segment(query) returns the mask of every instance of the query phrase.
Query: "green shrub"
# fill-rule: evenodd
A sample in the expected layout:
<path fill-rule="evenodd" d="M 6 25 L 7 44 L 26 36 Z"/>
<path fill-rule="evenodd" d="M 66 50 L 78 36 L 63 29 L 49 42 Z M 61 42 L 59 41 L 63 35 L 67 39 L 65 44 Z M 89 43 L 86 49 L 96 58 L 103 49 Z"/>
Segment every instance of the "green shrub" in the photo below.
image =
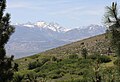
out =
<path fill-rule="evenodd" d="M 106 63 L 111 61 L 111 59 L 107 56 L 103 55 L 98 57 L 98 61 L 101 63 Z"/>
<path fill-rule="evenodd" d="M 59 69 L 57 69 L 52 72 L 56 74 L 61 74 L 63 72 L 64 74 L 65 70 Z"/>
<path fill-rule="evenodd" d="M 50 58 L 42 58 L 42 64 L 46 63 L 46 62 L 50 61 Z"/>
<path fill-rule="evenodd" d="M 32 71 L 29 71 L 26 75 L 26 79 L 30 81 L 28 82 L 37 82 L 37 80 L 38 76 L 37 76 L 36 72 Z"/>
<path fill-rule="evenodd" d="M 69 55 L 69 59 L 78 59 L 78 55 L 76 54 L 71 54 L 73 55 Z"/>
<path fill-rule="evenodd" d="M 28 68 L 29 70 L 34 69 L 38 67 L 41 67 L 43 64 L 42 63 L 38 61 L 33 61 L 35 62 L 31 62 L 28 64 Z"/>
<path fill-rule="evenodd" d="M 93 60 L 97 59 L 100 55 L 94 54 L 93 55 L 89 55 L 88 57 L 89 59 L 93 59 Z"/>
<path fill-rule="evenodd" d="M 97 60 L 101 63 L 106 63 L 111 61 L 111 60 L 108 56 L 104 55 L 100 55 L 94 54 L 95 55 L 90 55 L 88 58 L 90 59 Z"/>
<path fill-rule="evenodd" d="M 62 75 L 58 74 L 52 74 L 48 77 L 52 79 L 57 79 L 62 77 Z"/>
<path fill-rule="evenodd" d="M 57 82 L 90 82 L 85 80 L 85 79 L 69 79 L 71 80 L 59 81 Z"/>
<path fill-rule="evenodd" d="M 35 59 L 39 57 L 39 55 L 37 54 L 29 57 L 32 59 Z"/>
<path fill-rule="evenodd" d="M 53 75 L 53 74 L 61 76 L 61 77 L 64 76 L 65 72 L 65 70 L 61 69 L 57 69 L 55 70 L 54 70 L 50 72 L 49 71 L 49 75 Z"/>
<path fill-rule="evenodd" d="M 38 72 L 37 75 L 39 77 L 45 78 L 47 75 L 46 73 Z"/>
<path fill-rule="evenodd" d="M 120 58 L 117 58 L 114 62 L 114 64 L 120 66 Z"/>
<path fill-rule="evenodd" d="M 58 60 L 57 58 L 57 62 L 61 62 L 63 60 L 59 58 Z"/>
<path fill-rule="evenodd" d="M 82 59 L 77 62 L 80 64 L 84 64 L 91 63 L 93 61 L 90 59 Z"/>
<path fill-rule="evenodd" d="M 73 64 L 77 62 L 79 60 L 75 59 L 65 59 L 60 62 L 58 63 L 60 64 L 64 64 L 62 65 L 67 64 Z"/>
<path fill-rule="evenodd" d="M 52 61 L 57 61 L 57 59 L 54 55 L 52 58 Z"/>
<path fill-rule="evenodd" d="M 75 71 L 75 69 L 71 70 L 72 69 L 67 69 L 70 71 L 68 73 L 72 75 L 75 74 L 76 74 Z"/>
<path fill-rule="evenodd" d="M 83 60 L 79 60 L 77 63 L 77 66 L 82 69 L 85 68 L 87 68 L 91 66 L 92 64 L 92 60 L 90 59 L 81 59 Z"/>
<path fill-rule="evenodd" d="M 24 60 L 27 61 L 27 59 Z"/>
<path fill-rule="evenodd" d="M 37 72 L 41 71 L 42 72 L 47 72 L 47 73 L 53 70 L 58 69 L 61 67 L 62 67 L 62 65 L 55 62 L 51 62 L 51 63 L 48 62 L 46 63 L 41 67 L 36 68 L 35 71 Z"/>
<path fill-rule="evenodd" d="M 13 79 L 13 81 L 11 82 L 22 82 L 24 78 L 24 75 L 19 73 L 15 73 Z"/>

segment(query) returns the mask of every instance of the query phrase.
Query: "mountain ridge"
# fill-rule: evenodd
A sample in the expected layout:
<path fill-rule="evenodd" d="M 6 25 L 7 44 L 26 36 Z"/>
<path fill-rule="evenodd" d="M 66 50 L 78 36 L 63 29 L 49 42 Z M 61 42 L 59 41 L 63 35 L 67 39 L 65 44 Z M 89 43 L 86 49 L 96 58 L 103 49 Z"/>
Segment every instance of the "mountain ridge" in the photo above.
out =
<path fill-rule="evenodd" d="M 15 32 L 12 36 L 9 42 L 6 46 L 7 51 L 10 55 L 11 54 L 15 55 L 16 58 L 18 58 L 34 54 L 44 51 L 61 46 L 72 42 L 76 41 L 93 36 L 101 34 L 105 32 L 105 27 L 104 27 L 97 25 L 90 25 L 86 27 L 82 28 L 78 28 L 70 29 L 66 31 L 65 28 L 56 23 L 53 23 L 49 25 L 47 23 L 43 22 L 38 22 L 39 27 L 35 25 L 37 25 L 37 23 L 29 23 L 31 22 L 23 24 L 18 24 L 14 25 L 15 29 L 16 27 Z M 57 28 L 53 30 L 52 28 Z M 42 27 L 43 26 L 45 27 Z M 50 27 L 47 27 L 48 26 Z"/>

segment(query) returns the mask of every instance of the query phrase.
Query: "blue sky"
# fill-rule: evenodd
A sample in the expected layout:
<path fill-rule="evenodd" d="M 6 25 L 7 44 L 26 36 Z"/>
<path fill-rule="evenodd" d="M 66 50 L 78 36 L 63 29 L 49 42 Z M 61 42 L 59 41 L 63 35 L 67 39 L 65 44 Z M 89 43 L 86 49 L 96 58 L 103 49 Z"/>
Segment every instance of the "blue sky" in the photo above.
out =
<path fill-rule="evenodd" d="M 19 23 L 34 22 L 39 21 L 52 22 L 56 22 L 62 26 L 69 28 L 72 28 L 82 26 L 86 26 L 90 24 L 97 24 L 102 25 L 102 20 L 105 10 L 105 6 L 110 6 L 113 1 L 115 2 L 119 2 L 117 3 L 120 4 L 120 0 L 7 0 L 7 7 L 6 11 L 10 13 L 11 13 L 11 22 L 14 23 Z"/>

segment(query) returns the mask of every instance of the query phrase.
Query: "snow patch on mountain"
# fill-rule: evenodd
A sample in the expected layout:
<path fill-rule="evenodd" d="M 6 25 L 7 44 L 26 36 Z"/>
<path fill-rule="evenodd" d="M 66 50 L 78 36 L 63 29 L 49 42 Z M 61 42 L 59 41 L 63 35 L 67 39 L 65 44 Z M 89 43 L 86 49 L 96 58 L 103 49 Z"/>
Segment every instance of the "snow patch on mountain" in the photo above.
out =
<path fill-rule="evenodd" d="M 47 29 L 51 30 L 55 32 L 65 32 L 71 30 L 66 28 L 65 28 L 56 23 L 50 22 L 52 23 L 47 23 L 43 21 L 39 21 L 35 23 L 31 23 L 29 22 L 21 25 L 23 26 L 31 28 L 40 28 Z"/>
<path fill-rule="evenodd" d="M 47 25 L 47 23 L 43 21 L 38 21 L 40 22 L 36 22 L 34 25 L 41 28 L 45 28 Z"/>
<path fill-rule="evenodd" d="M 35 25 L 31 25 L 27 24 L 22 26 L 33 28 L 34 26 Z"/>

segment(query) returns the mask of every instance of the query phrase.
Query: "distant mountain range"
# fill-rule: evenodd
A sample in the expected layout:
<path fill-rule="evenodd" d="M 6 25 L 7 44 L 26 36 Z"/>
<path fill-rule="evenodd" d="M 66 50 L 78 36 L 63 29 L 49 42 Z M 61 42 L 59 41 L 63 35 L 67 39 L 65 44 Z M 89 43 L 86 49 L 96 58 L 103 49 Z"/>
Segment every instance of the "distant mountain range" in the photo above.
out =
<path fill-rule="evenodd" d="M 70 29 L 65 28 L 56 23 L 47 23 L 42 21 L 38 21 L 40 22 L 32 23 L 18 24 L 13 25 L 15 28 L 15 32 L 11 37 L 9 42 L 6 46 L 7 51 L 8 55 L 11 54 L 15 55 L 15 58 L 19 58 L 42 52 L 43 51 L 50 49 L 67 44 L 72 42 L 86 38 L 97 35 L 101 34 L 105 32 L 105 27 L 97 25 L 92 25 L 81 27 Z"/>

